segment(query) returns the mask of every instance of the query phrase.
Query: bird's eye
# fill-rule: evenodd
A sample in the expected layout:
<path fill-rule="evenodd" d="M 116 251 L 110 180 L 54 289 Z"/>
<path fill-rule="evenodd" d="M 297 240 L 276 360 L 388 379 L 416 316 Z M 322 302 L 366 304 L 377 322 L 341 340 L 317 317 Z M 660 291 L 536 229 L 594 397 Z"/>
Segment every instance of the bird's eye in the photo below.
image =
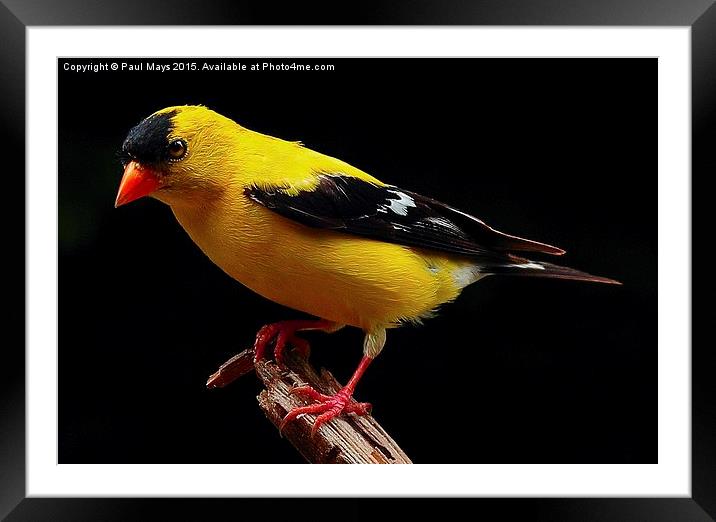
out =
<path fill-rule="evenodd" d="M 171 142 L 168 146 L 167 151 L 170 160 L 178 160 L 184 157 L 187 151 L 187 143 L 183 140 L 179 139 Z"/>

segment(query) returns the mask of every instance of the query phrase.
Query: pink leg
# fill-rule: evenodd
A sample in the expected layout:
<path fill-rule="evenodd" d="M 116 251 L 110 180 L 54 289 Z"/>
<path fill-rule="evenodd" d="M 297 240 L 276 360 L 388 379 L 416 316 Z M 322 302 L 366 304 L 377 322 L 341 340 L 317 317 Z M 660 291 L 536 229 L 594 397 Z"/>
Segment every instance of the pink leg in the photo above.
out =
<path fill-rule="evenodd" d="M 270 342 L 275 339 L 274 352 L 275 359 L 280 365 L 284 364 L 283 357 L 283 353 L 287 343 L 293 344 L 303 354 L 307 356 L 310 348 L 309 344 L 306 340 L 296 336 L 296 332 L 302 330 L 330 330 L 336 326 L 334 322 L 323 320 L 288 320 L 266 325 L 260 329 L 256 336 L 254 347 L 255 352 L 254 359 L 256 361 L 264 358 L 266 349 Z"/>
<path fill-rule="evenodd" d="M 321 394 L 308 385 L 296 388 L 291 392 L 318 402 L 314 404 L 296 408 L 290 411 L 283 419 L 280 428 L 281 432 L 287 424 L 303 414 L 319 414 L 311 430 L 312 437 L 323 423 L 343 413 L 355 413 L 359 415 L 367 415 L 370 411 L 372 406 L 368 403 L 358 403 L 352 400 L 353 393 L 358 382 L 373 359 L 365 355 L 347 385 L 332 396 Z"/>

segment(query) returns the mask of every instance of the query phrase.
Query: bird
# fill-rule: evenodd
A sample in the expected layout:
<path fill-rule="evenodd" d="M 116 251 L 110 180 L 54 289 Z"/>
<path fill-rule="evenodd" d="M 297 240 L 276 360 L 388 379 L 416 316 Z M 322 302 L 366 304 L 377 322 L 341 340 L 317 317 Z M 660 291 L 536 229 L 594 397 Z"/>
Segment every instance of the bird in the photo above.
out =
<path fill-rule="evenodd" d="M 305 400 L 304 405 L 294 408 L 283 418 L 280 429 L 306 413 L 316 416 L 310 431 L 314 436 L 323 424 L 342 414 L 368 415 L 372 404 L 353 399 L 357 383 L 385 345 L 387 330 L 433 317 L 441 306 L 455 300 L 464 288 L 490 275 L 530 276 L 613 284 L 621 282 L 532 258 L 534 254 L 561 256 L 566 252 L 559 247 L 501 232 L 466 212 L 432 198 L 388 184 L 343 161 L 307 147 L 297 141 L 288 141 L 254 131 L 202 105 L 167 106 L 143 119 L 129 131 L 118 154 L 124 170 L 115 202 L 116 208 L 148 195 L 168 205 L 180 225 L 208 258 L 232 278 L 267 299 L 314 317 L 310 319 L 289 320 L 268 324 L 259 330 L 254 340 L 255 360 L 265 358 L 271 345 L 276 362 L 285 365 L 284 351 L 289 345 L 306 352 L 309 343 L 298 332 L 316 330 L 331 333 L 347 326 L 363 330 L 363 356 L 348 383 L 333 395 L 326 395 L 309 386 L 296 386 L 291 392 Z"/>

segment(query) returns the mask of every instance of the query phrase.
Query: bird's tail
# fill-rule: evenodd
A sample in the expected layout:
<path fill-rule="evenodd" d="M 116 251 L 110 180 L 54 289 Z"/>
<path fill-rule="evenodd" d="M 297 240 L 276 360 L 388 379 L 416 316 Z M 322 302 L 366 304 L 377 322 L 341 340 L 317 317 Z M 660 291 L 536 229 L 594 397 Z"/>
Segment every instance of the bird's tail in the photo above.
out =
<path fill-rule="evenodd" d="M 596 276 L 588 273 L 567 267 L 561 266 L 546 262 L 530 260 L 513 255 L 509 255 L 510 262 L 495 264 L 481 269 L 486 273 L 505 275 L 510 275 L 564 279 L 600 283 L 621 285 L 622 283 L 616 280 L 600 276 Z"/>

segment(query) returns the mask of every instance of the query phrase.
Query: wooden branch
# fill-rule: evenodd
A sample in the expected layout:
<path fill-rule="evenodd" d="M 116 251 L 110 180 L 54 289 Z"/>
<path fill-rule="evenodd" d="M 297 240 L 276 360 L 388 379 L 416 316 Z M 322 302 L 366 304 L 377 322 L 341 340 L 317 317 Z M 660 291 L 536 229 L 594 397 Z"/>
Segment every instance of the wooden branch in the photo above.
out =
<path fill-rule="evenodd" d="M 371 415 L 361 416 L 346 414 L 333 419 L 324 424 L 315 436 L 311 437 L 311 428 L 316 415 L 303 415 L 290 423 L 283 429 L 283 434 L 309 463 L 412 463 L 407 456 Z M 327 370 L 322 369 L 320 375 L 313 370 L 306 359 L 293 352 L 285 355 L 288 368 L 279 367 L 274 361 L 260 360 L 255 367 L 257 374 L 265 386 L 257 398 L 260 407 L 268 419 L 278 428 L 283 418 L 291 409 L 308 404 L 303 398 L 290 394 L 291 388 L 308 384 L 324 394 L 333 394 L 342 387 Z M 227 361 L 207 381 L 207 388 L 218 388 L 223 387 L 254 369 L 254 349 L 247 349 Z"/>

